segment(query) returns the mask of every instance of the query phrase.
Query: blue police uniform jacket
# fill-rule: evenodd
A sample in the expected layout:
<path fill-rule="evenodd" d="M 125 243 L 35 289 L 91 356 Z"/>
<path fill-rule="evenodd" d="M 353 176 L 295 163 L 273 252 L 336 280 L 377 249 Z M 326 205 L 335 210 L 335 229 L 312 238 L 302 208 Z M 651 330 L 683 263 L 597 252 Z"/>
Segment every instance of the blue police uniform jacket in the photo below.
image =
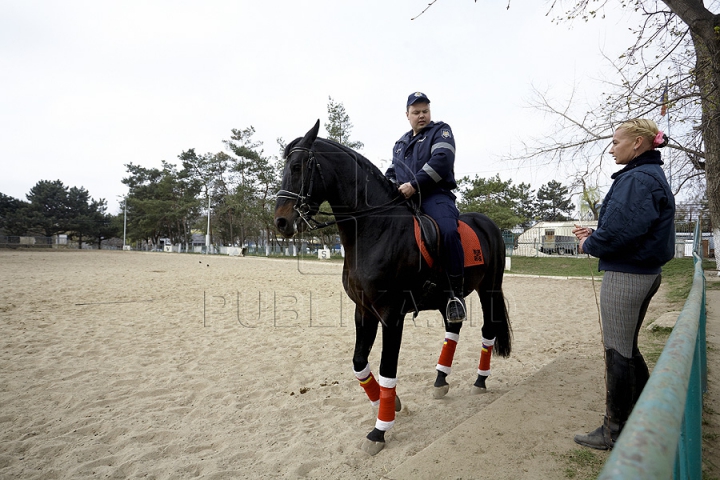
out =
<path fill-rule="evenodd" d="M 451 191 L 457 187 L 454 175 L 455 147 L 454 138 L 450 126 L 443 122 L 431 122 L 414 137 L 412 130 L 404 134 L 395 144 L 393 151 L 393 157 L 392 166 L 386 171 L 386 176 L 399 184 L 408 182 L 423 195 L 427 196 L 436 193 L 444 193 L 455 198 Z"/>
<path fill-rule="evenodd" d="M 604 200 L 599 214 L 598 227 L 586 240 L 583 245 L 584 252 L 599 258 L 599 270 L 643 274 L 661 274 L 661 266 L 674 257 L 675 225 L 674 227 L 675 205 L 674 197 L 661 167 L 663 163 L 657 150 L 650 150 L 640 155 L 611 177 L 615 180 Z"/>

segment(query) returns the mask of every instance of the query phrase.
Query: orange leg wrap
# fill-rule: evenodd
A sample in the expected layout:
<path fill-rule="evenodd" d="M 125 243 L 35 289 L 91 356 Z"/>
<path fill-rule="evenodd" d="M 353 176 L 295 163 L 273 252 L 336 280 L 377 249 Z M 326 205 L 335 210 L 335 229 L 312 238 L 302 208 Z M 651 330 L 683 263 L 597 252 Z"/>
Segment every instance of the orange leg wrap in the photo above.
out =
<path fill-rule="evenodd" d="M 371 402 L 375 403 L 379 401 L 381 395 L 380 391 L 380 387 L 378 383 L 372 373 L 370 373 L 369 376 L 364 379 L 358 379 L 361 385 L 365 392 Z"/>
<path fill-rule="evenodd" d="M 438 365 L 446 367 L 451 367 L 453 361 L 457 343 L 456 341 L 446 338 L 438 361 Z"/>
<path fill-rule="evenodd" d="M 392 425 L 395 419 L 395 406 L 396 388 L 388 388 L 380 386 L 380 403 L 378 413 L 378 421 Z"/>
<path fill-rule="evenodd" d="M 489 374 L 490 369 L 491 357 L 493 345 L 488 345 L 483 342 L 482 348 L 478 370 L 481 372 L 486 372 Z"/>

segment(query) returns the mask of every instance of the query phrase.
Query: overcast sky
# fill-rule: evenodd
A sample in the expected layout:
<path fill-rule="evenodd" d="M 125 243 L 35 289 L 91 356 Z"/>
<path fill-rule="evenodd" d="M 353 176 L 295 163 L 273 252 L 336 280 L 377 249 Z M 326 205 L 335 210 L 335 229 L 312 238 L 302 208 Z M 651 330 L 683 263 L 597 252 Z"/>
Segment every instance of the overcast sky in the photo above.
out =
<path fill-rule="evenodd" d="M 410 20 L 425 8 L 430 0 L 310 0 L 303 2 L 284 0 L 133 1 L 0 0 L 0 192 L 22 199 L 39 180 L 60 180 L 67 186 L 85 187 L 93 198 L 106 198 L 110 214 L 119 212 L 119 200 L 128 190 L 121 182 L 127 163 L 160 168 L 162 160 L 175 162 L 182 151 L 193 148 L 199 153 L 222 151 L 232 129 L 253 126 L 267 154 L 278 154 L 275 138 L 292 139 L 303 134 L 320 118 L 324 137 L 328 97 L 343 104 L 354 126 L 350 139 L 365 143 L 362 153 L 383 169 L 394 143 L 409 127 L 404 112 L 407 95 L 422 90 L 431 100 L 433 119 L 450 123 L 457 145 L 456 175 L 490 177 L 498 173 L 502 179 L 530 183 L 535 190 L 551 179 L 567 182 L 569 172 L 499 163 L 499 157 L 519 147 L 519 141 L 542 135 L 550 122 L 528 107 L 533 87 L 550 91 L 553 98 L 564 99 L 574 87 L 580 104 L 600 94 L 599 80 L 609 68 L 601 52 L 617 57 L 629 43 L 623 18 L 555 25 L 549 20 L 546 2 L 527 0 L 508 0 L 439 0 L 417 20 Z"/>

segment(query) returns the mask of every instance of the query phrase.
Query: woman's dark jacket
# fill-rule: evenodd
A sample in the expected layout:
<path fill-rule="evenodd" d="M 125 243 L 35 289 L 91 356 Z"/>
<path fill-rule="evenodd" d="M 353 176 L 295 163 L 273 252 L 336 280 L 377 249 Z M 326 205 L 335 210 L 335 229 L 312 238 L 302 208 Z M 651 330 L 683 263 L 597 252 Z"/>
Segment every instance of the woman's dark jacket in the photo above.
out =
<path fill-rule="evenodd" d="M 586 240 L 583 245 L 583 252 L 599 258 L 599 270 L 644 274 L 656 274 L 661 272 L 661 266 L 674 257 L 675 229 L 674 225 L 675 201 L 661 166 L 663 163 L 658 150 L 650 150 L 636 157 L 621 170 L 612 175 L 614 181 L 603 202 L 599 215 L 598 228 Z"/>

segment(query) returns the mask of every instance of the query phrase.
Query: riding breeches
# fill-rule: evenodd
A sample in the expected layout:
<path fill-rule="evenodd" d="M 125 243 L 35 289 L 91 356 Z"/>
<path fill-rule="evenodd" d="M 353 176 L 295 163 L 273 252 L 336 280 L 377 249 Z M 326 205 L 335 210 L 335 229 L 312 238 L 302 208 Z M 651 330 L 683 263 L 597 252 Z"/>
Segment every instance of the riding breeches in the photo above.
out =
<path fill-rule="evenodd" d="M 453 198 L 444 194 L 437 194 L 422 198 L 421 211 L 433 218 L 437 224 L 440 232 L 441 242 L 441 260 L 449 275 L 454 276 L 462 276 L 464 273 L 464 256 L 458 228 L 459 213 Z"/>
<path fill-rule="evenodd" d="M 651 299 L 658 290 L 661 282 L 661 274 L 635 274 L 611 271 L 606 271 L 603 277 L 600 295 L 600 304 L 603 334 L 603 342 L 606 349 L 613 349 L 626 358 L 632 358 L 637 352 L 637 338 Z"/>

